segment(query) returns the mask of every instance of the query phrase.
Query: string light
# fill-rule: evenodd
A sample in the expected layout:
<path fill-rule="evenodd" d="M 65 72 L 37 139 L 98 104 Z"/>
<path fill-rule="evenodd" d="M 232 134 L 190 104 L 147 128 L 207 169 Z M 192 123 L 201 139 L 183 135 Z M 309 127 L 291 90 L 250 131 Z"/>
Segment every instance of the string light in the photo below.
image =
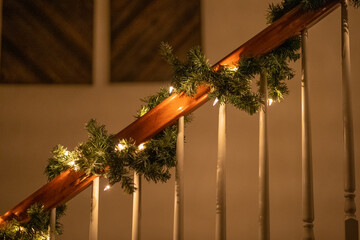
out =
<path fill-rule="evenodd" d="M 69 151 L 65 151 L 64 155 L 65 153 L 65 156 L 67 156 L 69 155 Z"/>
<path fill-rule="evenodd" d="M 271 106 L 273 102 L 273 99 L 269 98 L 268 101 L 268 106 Z"/>
<path fill-rule="evenodd" d="M 108 185 L 104 188 L 104 191 L 106 191 L 110 189 L 111 187 L 112 186 Z"/>
<path fill-rule="evenodd" d="M 238 67 L 229 67 L 229 70 L 232 71 L 237 71 L 238 69 Z"/>
<path fill-rule="evenodd" d="M 141 143 L 138 147 L 138 151 L 139 149 L 140 151 L 145 149 L 145 146 L 143 142 L 142 145 Z"/>
<path fill-rule="evenodd" d="M 79 167 L 74 160 L 71 161 L 67 164 L 75 170 L 75 171 L 79 170 Z"/>
<path fill-rule="evenodd" d="M 120 142 L 117 146 L 117 148 L 120 152 L 121 151 L 125 149 L 125 146 L 122 144 Z"/>
<path fill-rule="evenodd" d="M 215 106 L 219 100 L 218 99 L 217 97 L 214 101 L 213 106 Z"/>
<path fill-rule="evenodd" d="M 172 86 L 171 87 L 170 85 L 169 90 L 170 95 L 173 91 L 174 90 L 176 89 Z"/>

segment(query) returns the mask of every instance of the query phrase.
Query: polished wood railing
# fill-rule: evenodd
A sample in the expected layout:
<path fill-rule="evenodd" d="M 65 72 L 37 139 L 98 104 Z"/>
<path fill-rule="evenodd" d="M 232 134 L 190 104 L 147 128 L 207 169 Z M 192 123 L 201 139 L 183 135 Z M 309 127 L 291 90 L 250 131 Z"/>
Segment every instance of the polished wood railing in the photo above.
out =
<path fill-rule="evenodd" d="M 302 31 L 310 27 L 341 5 L 339 0 L 331 0 L 327 6 L 319 10 L 315 11 L 306 12 L 299 7 L 295 8 L 259 33 L 214 65 L 212 69 L 217 69 L 221 65 L 231 66 L 243 57 L 258 56 L 267 53 L 280 45 L 289 38 L 298 34 Z M 194 97 L 189 97 L 182 94 L 174 94 L 172 95 L 142 117 L 132 123 L 115 136 L 119 139 L 127 139 L 132 138 L 139 144 L 149 139 L 168 126 L 174 123 L 181 116 L 189 114 L 208 101 L 208 94 L 210 90 L 207 86 L 200 86 L 197 91 Z M 93 175 L 87 175 L 80 171 L 67 170 L 51 181 L 43 186 L 20 203 L 0 217 L 0 226 L 2 226 L 8 221 L 14 218 L 21 222 L 25 222 L 29 219 L 25 211 L 35 203 L 44 203 L 45 209 L 49 210 L 59 205 L 68 201 L 89 186 L 96 177 Z"/>

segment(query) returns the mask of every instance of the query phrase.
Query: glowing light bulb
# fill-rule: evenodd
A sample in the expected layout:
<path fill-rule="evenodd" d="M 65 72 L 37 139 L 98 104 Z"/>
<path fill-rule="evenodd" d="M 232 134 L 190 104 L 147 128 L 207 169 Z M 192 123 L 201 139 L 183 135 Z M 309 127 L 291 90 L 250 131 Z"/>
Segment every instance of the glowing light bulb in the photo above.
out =
<path fill-rule="evenodd" d="M 104 191 L 106 191 L 110 189 L 111 187 L 112 186 L 108 185 L 104 188 Z"/>
<path fill-rule="evenodd" d="M 217 97 L 214 101 L 213 106 L 215 106 L 219 100 Z"/>
<path fill-rule="evenodd" d="M 74 166 L 75 165 L 75 161 L 71 161 L 67 164 L 70 166 Z"/>
<path fill-rule="evenodd" d="M 237 71 L 238 69 L 238 67 L 229 67 L 229 70 L 232 71 Z"/>
<path fill-rule="evenodd" d="M 145 149 L 145 146 L 143 142 L 142 145 L 141 143 L 138 147 L 138 151 L 139 149 L 140 151 Z"/>
<path fill-rule="evenodd" d="M 67 156 L 69 155 L 69 151 L 65 151 L 64 155 L 65 153 L 65 156 Z"/>
<path fill-rule="evenodd" d="M 268 101 L 268 106 L 271 106 L 273 102 L 273 99 L 269 98 Z"/>
<path fill-rule="evenodd" d="M 124 150 L 125 148 L 126 147 L 122 144 L 120 142 L 117 146 L 117 147 L 119 150 L 120 151 Z"/>
<path fill-rule="evenodd" d="M 169 88 L 169 93 L 171 94 L 175 88 L 171 86 Z"/>

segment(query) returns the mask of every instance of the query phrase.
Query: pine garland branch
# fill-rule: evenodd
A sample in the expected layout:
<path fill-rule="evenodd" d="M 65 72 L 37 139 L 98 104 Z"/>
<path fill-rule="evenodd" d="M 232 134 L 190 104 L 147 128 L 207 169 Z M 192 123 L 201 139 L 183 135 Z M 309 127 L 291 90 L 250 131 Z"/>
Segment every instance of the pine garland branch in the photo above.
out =
<path fill-rule="evenodd" d="M 268 80 L 269 96 L 274 100 L 280 101 L 288 91 L 285 81 L 294 78 L 294 72 L 289 66 L 289 62 L 299 59 L 300 38 L 297 36 L 288 40 L 280 46 L 269 53 L 265 55 L 258 57 L 241 58 L 235 68 L 230 68 L 226 66 L 222 66 L 216 70 L 213 70 L 208 63 L 205 56 L 197 46 L 188 52 L 186 60 L 182 62 L 177 59 L 169 49 L 172 49 L 167 43 L 161 43 L 162 54 L 165 59 L 173 67 L 173 79 L 172 83 L 176 88 L 178 92 L 184 92 L 191 97 L 195 93 L 198 86 L 202 84 L 207 84 L 210 88 L 209 98 L 217 98 L 220 103 L 229 103 L 240 109 L 252 114 L 256 113 L 262 103 L 258 92 L 252 92 L 252 83 L 256 75 L 265 70 L 268 75 Z M 171 64 L 175 58 L 177 64 Z"/>
<path fill-rule="evenodd" d="M 85 127 L 88 132 L 88 141 L 79 145 L 73 151 L 69 151 L 64 147 L 60 145 L 56 146 L 53 151 L 53 156 L 49 160 L 48 165 L 45 170 L 50 180 L 69 168 L 76 170 L 81 170 L 88 174 L 93 174 L 99 176 L 105 176 L 108 180 L 110 185 L 120 182 L 121 186 L 125 192 L 130 193 L 134 192 L 133 172 L 143 175 L 147 181 L 159 182 L 157 181 L 166 182 L 171 176 L 170 169 L 176 165 L 176 142 L 178 129 L 176 124 L 170 126 L 159 133 L 152 139 L 145 143 L 143 143 L 144 149 L 139 149 L 132 139 L 116 139 L 114 135 L 109 135 L 106 130 L 104 125 L 99 126 L 95 120 L 91 119 Z M 162 88 L 158 93 L 141 100 L 145 103 L 141 108 L 137 114 L 137 118 L 145 114 L 171 95 L 166 89 Z M 186 124 L 190 121 L 190 117 L 185 117 Z"/>
<path fill-rule="evenodd" d="M 19 223 L 15 218 L 5 226 L 5 228 L 0 229 L 0 239 L 9 240 L 47 240 L 49 235 L 50 217 L 50 212 L 44 210 L 44 205 L 37 203 L 27 209 L 27 213 L 30 219 L 27 223 Z M 59 220 L 65 213 L 66 205 L 62 205 L 57 207 L 56 212 L 56 234 L 61 235 L 63 231 L 63 227 Z"/>
<path fill-rule="evenodd" d="M 301 5 L 304 10 L 309 11 L 317 10 L 322 8 L 327 5 L 330 1 L 331 0 L 282 0 L 280 3 L 276 4 L 271 3 L 269 6 L 267 16 L 267 23 L 270 24 L 282 17 L 285 14 L 291 10 L 295 7 L 299 5 Z M 349 0 L 350 4 L 356 8 L 360 7 L 360 0 Z"/>

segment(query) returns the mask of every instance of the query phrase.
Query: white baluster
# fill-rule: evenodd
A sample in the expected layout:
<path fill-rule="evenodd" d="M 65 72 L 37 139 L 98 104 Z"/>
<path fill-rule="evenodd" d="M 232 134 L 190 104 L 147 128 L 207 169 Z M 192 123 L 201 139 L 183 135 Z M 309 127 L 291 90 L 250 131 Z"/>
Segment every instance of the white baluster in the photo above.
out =
<path fill-rule="evenodd" d="M 226 104 L 221 103 L 219 107 L 218 140 L 218 147 L 217 170 L 217 175 L 216 182 L 217 184 L 216 193 L 216 240 L 226 240 L 226 170 L 225 166 L 226 154 Z"/>
<path fill-rule="evenodd" d="M 141 175 L 138 175 L 135 171 L 134 174 L 134 185 L 136 189 L 135 190 L 133 194 L 133 206 L 132 225 L 132 240 L 140 240 L 141 226 Z"/>
<path fill-rule="evenodd" d="M 175 189 L 174 210 L 174 221 L 173 240 L 184 240 L 184 175 L 183 171 L 184 161 L 184 116 L 179 118 L 178 125 L 178 132 L 176 149 L 176 153 L 177 163 L 175 171 Z"/>
<path fill-rule="evenodd" d="M 343 119 L 343 123 L 344 157 L 344 175 L 345 183 L 344 181 L 345 201 L 345 240 L 359 240 L 358 231 L 358 222 L 356 218 L 355 190 L 355 172 L 354 149 L 353 133 L 352 112 L 350 86 L 351 76 L 350 65 L 350 41 L 349 36 L 348 13 L 348 0 L 343 0 L 341 4 L 341 16 L 342 48 L 342 99 Z"/>
<path fill-rule="evenodd" d="M 49 232 L 50 240 L 55 240 L 56 228 L 56 208 L 52 208 L 54 209 L 51 209 L 50 214 L 50 230 Z"/>
<path fill-rule="evenodd" d="M 302 127 L 302 187 L 303 221 L 303 228 L 304 226 L 303 239 L 306 240 L 311 240 L 315 239 L 313 227 L 314 215 L 313 185 L 312 153 L 311 135 L 310 118 L 309 102 L 308 93 L 308 88 L 307 65 L 306 54 L 307 30 L 304 30 L 301 34 L 301 48 L 302 64 L 301 87 L 301 105 Z"/>
<path fill-rule="evenodd" d="M 269 201 L 269 168 L 268 147 L 267 124 L 267 104 L 268 100 L 267 91 L 267 79 L 266 72 L 262 72 L 260 75 L 260 92 L 262 100 L 265 103 L 260 107 L 259 114 L 259 240 L 269 240 L 270 238 Z"/>
<path fill-rule="evenodd" d="M 92 183 L 91 205 L 90 219 L 89 234 L 89 240 L 97 240 L 98 238 L 98 225 L 99 205 L 99 178 L 95 178 Z"/>

